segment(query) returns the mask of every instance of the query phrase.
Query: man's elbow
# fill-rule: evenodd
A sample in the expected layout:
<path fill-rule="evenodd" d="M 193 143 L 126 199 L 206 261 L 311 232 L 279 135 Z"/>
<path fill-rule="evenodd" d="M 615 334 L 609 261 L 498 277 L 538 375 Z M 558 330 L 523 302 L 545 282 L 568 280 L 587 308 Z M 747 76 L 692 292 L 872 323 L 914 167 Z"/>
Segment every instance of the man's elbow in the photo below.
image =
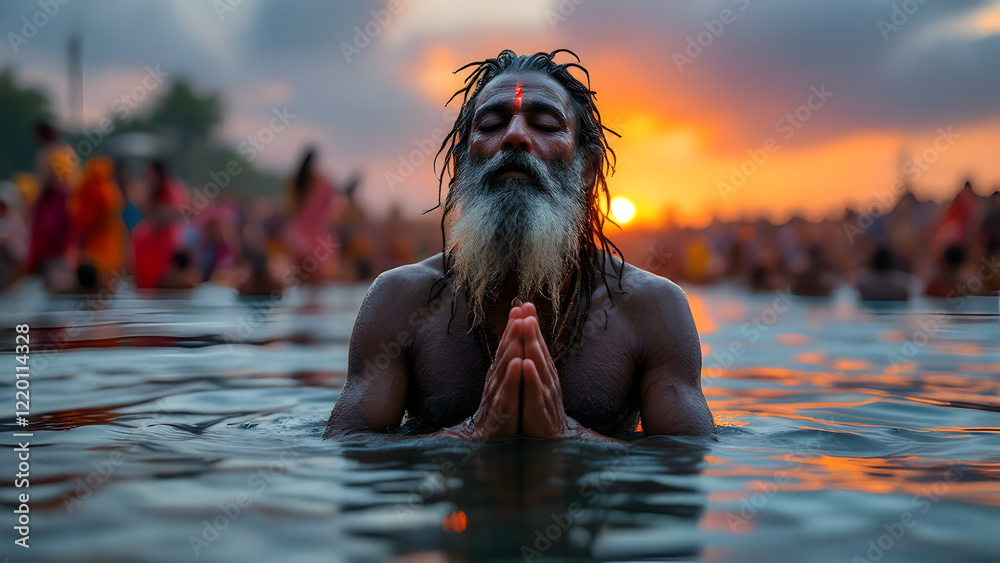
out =
<path fill-rule="evenodd" d="M 683 420 L 665 423 L 647 425 L 645 421 L 643 423 L 643 433 L 647 436 L 655 436 L 659 435 L 672 436 L 709 436 L 714 435 L 716 428 L 711 416 L 706 417 L 694 417 Z"/>
<path fill-rule="evenodd" d="M 670 400 L 662 401 L 657 408 L 643 408 L 642 417 L 643 432 L 647 435 L 672 435 L 705 436 L 714 434 L 716 429 L 713 416 L 700 389 L 696 390 L 687 386 L 670 385 L 667 389 Z M 663 395 L 658 396 L 662 399 Z"/>
<path fill-rule="evenodd" d="M 694 417 L 691 422 L 683 431 L 680 435 L 697 436 L 710 436 L 715 434 L 716 428 L 712 415 L 706 410 L 705 416 Z"/>
<path fill-rule="evenodd" d="M 379 435 L 388 433 L 388 429 L 380 429 L 376 428 L 357 417 L 347 416 L 342 413 L 338 413 L 335 409 L 327 423 L 325 431 L 323 435 L 323 439 L 351 440 L 356 440 L 375 435 Z"/>

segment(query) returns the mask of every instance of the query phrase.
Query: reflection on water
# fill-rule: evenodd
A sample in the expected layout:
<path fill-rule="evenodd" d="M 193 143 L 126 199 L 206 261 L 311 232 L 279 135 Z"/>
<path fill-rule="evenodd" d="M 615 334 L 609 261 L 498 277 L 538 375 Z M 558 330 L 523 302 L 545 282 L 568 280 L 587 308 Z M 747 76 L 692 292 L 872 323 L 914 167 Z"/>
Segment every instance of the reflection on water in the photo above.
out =
<path fill-rule="evenodd" d="M 350 328 L 366 287 L 298 291 L 278 301 L 240 299 L 223 289 L 206 285 L 189 294 L 119 295 L 95 308 L 27 286 L 3 300 L 4 349 L 12 351 L 14 324 L 29 322 L 32 328 L 31 555 L 38 560 L 169 561 L 459 560 L 624 559 L 771 561 L 855 560 L 882 561 L 989 561 L 1000 557 L 1000 354 L 996 298 L 968 298 L 958 310 L 945 301 L 920 300 L 896 307 L 859 307 L 849 288 L 828 299 L 793 298 L 788 307 L 775 308 L 776 295 L 755 295 L 724 287 L 687 289 L 703 340 L 705 390 L 720 429 L 714 439 L 659 438 L 621 447 L 517 439 L 488 445 L 421 441 L 377 448 L 321 441 L 322 427 L 343 383 Z M 2 501 L 11 508 L 16 490 L 5 480 Z M 13 476 L 13 456 L 3 455 L 0 465 Z M 3 418 L 7 447 L 14 420 Z M 13 377 L 0 382 L 12 401 Z"/>
<path fill-rule="evenodd" d="M 584 443 L 550 443 L 532 440 L 515 440 L 494 444 L 470 444 L 459 447 L 446 442 L 433 446 L 409 444 L 389 450 L 345 449 L 342 454 L 370 477 L 352 485 L 366 491 L 377 489 L 381 495 L 374 504 L 370 498 L 346 509 L 344 513 L 357 516 L 359 533 L 386 539 L 404 552 L 441 551 L 456 558 L 481 558 L 495 555 L 585 558 L 596 552 L 616 553 L 615 538 L 606 534 L 607 529 L 619 529 L 624 535 L 654 526 L 663 538 L 647 548 L 649 553 L 669 554 L 691 558 L 698 555 L 697 524 L 707 497 L 691 485 L 708 446 L 674 441 L 634 448 L 598 446 Z M 394 479 L 377 470 L 397 470 L 401 478 Z M 457 534 L 452 523 L 460 513 L 461 530 Z M 642 523 L 634 520 L 634 514 L 643 514 Z"/>

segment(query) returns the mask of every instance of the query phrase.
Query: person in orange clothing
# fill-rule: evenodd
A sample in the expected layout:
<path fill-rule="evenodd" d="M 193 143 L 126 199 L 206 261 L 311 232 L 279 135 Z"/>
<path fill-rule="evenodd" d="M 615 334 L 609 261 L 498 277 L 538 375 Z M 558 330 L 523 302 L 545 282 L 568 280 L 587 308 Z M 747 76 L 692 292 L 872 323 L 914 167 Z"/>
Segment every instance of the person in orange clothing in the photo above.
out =
<path fill-rule="evenodd" d="M 126 240 L 127 230 L 122 218 L 125 202 L 121 191 L 113 179 L 114 165 L 110 158 L 101 156 L 93 158 L 87 162 L 81 183 L 78 188 L 71 196 L 69 207 L 70 218 L 81 244 L 81 265 L 90 264 L 96 270 L 98 285 L 126 264 Z"/>

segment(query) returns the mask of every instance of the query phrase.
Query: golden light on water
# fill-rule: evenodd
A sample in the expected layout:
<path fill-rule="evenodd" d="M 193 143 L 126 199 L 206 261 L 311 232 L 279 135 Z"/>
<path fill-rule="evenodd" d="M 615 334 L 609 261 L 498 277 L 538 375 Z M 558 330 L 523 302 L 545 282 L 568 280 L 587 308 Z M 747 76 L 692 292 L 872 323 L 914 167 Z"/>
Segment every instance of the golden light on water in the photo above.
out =
<path fill-rule="evenodd" d="M 628 224 L 635 216 L 636 212 L 636 208 L 633 202 L 622 196 L 617 196 L 611 199 L 611 215 L 614 220 L 621 225 Z"/>

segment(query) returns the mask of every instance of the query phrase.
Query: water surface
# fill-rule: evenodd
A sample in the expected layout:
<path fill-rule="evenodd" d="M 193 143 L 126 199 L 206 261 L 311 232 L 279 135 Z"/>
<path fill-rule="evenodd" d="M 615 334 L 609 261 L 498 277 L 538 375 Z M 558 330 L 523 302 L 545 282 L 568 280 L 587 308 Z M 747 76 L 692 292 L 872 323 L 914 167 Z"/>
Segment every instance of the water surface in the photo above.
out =
<path fill-rule="evenodd" d="M 300 289 L 277 301 L 240 299 L 227 289 L 208 285 L 189 293 L 140 295 L 128 290 L 111 299 L 54 297 L 29 284 L 2 298 L 3 350 L 13 352 L 14 324 L 31 324 L 31 551 L 11 546 L 15 489 L 8 478 L 1 484 L 6 523 L 1 552 L 15 561 L 361 561 L 540 560 L 861 561 L 995 561 L 1000 559 L 1000 327 L 996 297 L 951 302 L 920 299 L 898 306 L 861 306 L 848 287 L 828 299 L 793 298 L 783 294 L 752 294 L 730 287 L 686 288 L 703 341 L 705 392 L 720 429 L 715 439 L 662 438 L 622 448 L 523 439 L 488 445 L 417 441 L 391 447 L 323 442 L 322 428 L 344 382 L 350 330 L 365 286 Z M 3 474 L 15 474 L 12 431 L 18 431 L 8 405 L 3 411 Z M 0 379 L 5 404 L 13 404 L 13 375 Z M 12 374 L 13 353 L 3 354 Z"/>

